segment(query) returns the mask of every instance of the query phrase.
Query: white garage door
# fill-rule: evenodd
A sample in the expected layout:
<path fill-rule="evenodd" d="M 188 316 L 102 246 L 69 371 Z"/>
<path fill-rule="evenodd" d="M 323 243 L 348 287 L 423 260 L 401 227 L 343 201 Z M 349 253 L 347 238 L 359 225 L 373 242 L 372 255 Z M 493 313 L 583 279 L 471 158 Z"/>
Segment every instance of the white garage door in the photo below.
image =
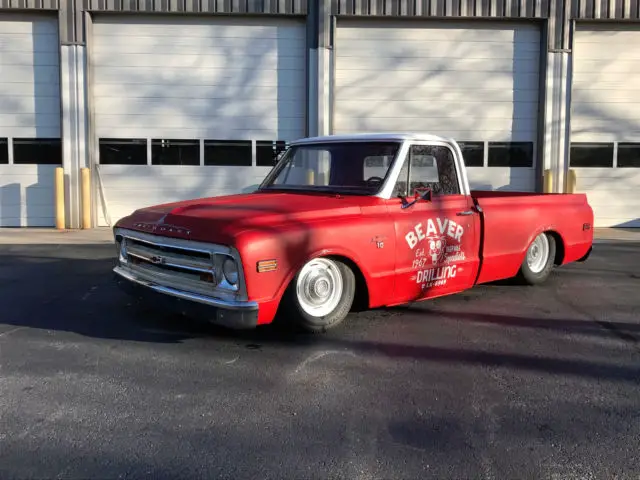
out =
<path fill-rule="evenodd" d="M 273 164 L 273 151 L 284 142 L 305 136 L 306 84 L 305 26 L 303 21 L 276 19 L 218 18 L 145 18 L 120 16 L 95 18 L 91 50 L 96 134 L 99 140 L 99 169 L 102 185 L 99 223 L 104 224 L 109 216 L 112 222 L 140 207 L 177 200 L 239 192 L 260 182 Z M 106 204 L 108 217 L 102 207 Z"/>
<path fill-rule="evenodd" d="M 56 16 L 21 15 L 1 13 L 0 18 L 0 227 L 51 226 L 55 225 L 54 210 L 54 173 L 56 167 L 61 166 L 59 61 L 57 20 Z"/>
<path fill-rule="evenodd" d="M 538 108 L 540 34 L 535 26 L 498 23 L 407 22 L 384 20 L 339 20 L 337 25 L 334 111 L 334 132 L 341 133 L 360 131 L 383 131 L 424 132 L 453 137 L 463 144 L 472 189 L 534 190 Z"/>
<path fill-rule="evenodd" d="M 575 34 L 571 126 L 571 142 L 570 164 L 577 174 L 577 191 L 587 193 L 588 199 L 594 210 L 596 227 L 640 227 L 640 27 L 636 25 L 617 26 L 613 25 L 583 27 L 579 25 Z"/>

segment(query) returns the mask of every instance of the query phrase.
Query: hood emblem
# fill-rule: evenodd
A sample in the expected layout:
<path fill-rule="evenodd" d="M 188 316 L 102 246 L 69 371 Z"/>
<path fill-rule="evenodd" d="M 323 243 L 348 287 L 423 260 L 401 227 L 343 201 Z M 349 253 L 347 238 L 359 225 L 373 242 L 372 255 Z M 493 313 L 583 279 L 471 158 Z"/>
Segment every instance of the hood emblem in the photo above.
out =
<path fill-rule="evenodd" d="M 174 225 L 153 223 L 139 222 L 134 224 L 134 227 L 155 233 L 157 232 L 162 233 L 166 232 L 187 235 L 191 235 L 191 230 L 183 227 L 179 227 Z"/>

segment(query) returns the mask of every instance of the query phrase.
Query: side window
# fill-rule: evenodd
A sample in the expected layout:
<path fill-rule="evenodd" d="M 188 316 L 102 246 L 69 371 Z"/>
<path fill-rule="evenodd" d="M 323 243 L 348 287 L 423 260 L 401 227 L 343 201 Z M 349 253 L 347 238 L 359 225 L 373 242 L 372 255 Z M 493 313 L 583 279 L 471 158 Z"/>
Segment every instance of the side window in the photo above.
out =
<path fill-rule="evenodd" d="M 450 149 L 444 146 L 413 145 L 410 150 L 409 155 L 409 194 L 411 194 L 417 189 L 430 189 L 434 195 L 452 195 L 459 194 L 460 191 L 453 153 Z"/>
<path fill-rule="evenodd" d="M 392 193 L 392 197 L 402 196 L 406 196 L 410 193 L 407 191 L 408 179 L 408 169 L 409 159 L 407 158 L 404 162 L 397 179 Z"/>

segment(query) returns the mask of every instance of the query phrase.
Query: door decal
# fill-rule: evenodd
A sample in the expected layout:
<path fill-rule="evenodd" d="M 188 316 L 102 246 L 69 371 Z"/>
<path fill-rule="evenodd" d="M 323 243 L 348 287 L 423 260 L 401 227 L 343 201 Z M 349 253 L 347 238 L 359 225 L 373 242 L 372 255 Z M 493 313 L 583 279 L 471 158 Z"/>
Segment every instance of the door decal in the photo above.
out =
<path fill-rule="evenodd" d="M 405 235 L 405 239 L 410 249 L 415 251 L 410 280 L 420 284 L 422 289 L 438 286 L 443 286 L 447 284 L 447 280 L 455 277 L 457 273 L 464 270 L 454 262 L 464 261 L 466 257 L 461 245 L 464 232 L 463 226 L 448 218 L 435 217 L 435 219 L 431 218 L 417 224 Z"/>

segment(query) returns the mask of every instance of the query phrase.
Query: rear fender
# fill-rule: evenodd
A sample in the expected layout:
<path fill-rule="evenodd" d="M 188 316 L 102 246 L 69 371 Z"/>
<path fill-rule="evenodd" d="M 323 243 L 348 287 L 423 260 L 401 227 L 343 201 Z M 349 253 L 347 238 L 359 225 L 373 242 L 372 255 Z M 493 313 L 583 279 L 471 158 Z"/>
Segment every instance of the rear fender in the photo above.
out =
<path fill-rule="evenodd" d="M 558 249 L 564 252 L 564 248 L 566 243 L 564 237 L 557 231 L 556 225 L 552 224 L 547 224 L 540 226 L 534 230 L 532 234 L 530 235 L 522 253 L 521 259 L 521 263 L 524 262 L 526 255 L 527 250 L 529 246 L 537 236 L 541 234 L 546 232 L 551 234 L 556 238 L 556 243 L 560 241 L 562 245 L 556 245 L 556 258 L 554 259 L 558 264 L 562 264 L 563 258 L 558 258 Z M 563 252 L 562 256 L 564 256 Z"/>

